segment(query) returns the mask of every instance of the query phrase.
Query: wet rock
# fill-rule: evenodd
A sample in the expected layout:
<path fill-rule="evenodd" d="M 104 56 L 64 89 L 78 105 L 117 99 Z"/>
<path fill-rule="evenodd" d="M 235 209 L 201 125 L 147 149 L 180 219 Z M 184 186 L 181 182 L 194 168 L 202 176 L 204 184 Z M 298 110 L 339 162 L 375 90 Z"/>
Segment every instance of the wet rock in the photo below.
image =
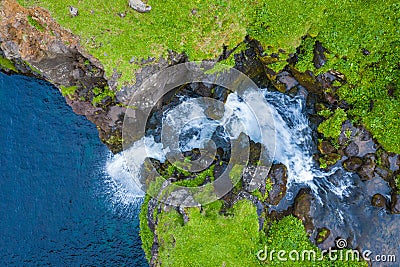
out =
<path fill-rule="evenodd" d="M 189 220 L 188 214 L 185 209 L 184 207 L 180 206 L 179 206 L 178 210 L 181 215 L 182 215 L 184 222 L 185 225 Z"/>
<path fill-rule="evenodd" d="M 379 194 L 374 194 L 376 195 L 373 195 L 371 202 L 372 206 L 379 207 L 386 207 L 387 205 L 387 201 L 385 197 L 383 195 Z"/>
<path fill-rule="evenodd" d="M 336 150 L 331 144 L 329 141 L 323 141 L 319 143 L 318 147 L 319 151 L 323 154 L 328 154 L 332 153 Z"/>
<path fill-rule="evenodd" d="M 375 174 L 382 178 L 382 179 L 387 180 L 389 176 L 389 172 L 385 169 L 377 166 L 375 169 Z"/>
<path fill-rule="evenodd" d="M 391 213 L 396 214 L 400 214 L 400 194 L 392 194 L 391 201 Z"/>
<path fill-rule="evenodd" d="M 297 86 L 298 84 L 297 80 L 288 72 L 287 71 L 283 71 L 277 75 L 277 81 L 285 85 L 286 89 L 286 91 L 288 91 Z"/>
<path fill-rule="evenodd" d="M 150 12 L 152 7 L 146 4 L 140 0 L 129 0 L 129 7 L 130 7 L 139 12 L 142 13 Z"/>
<path fill-rule="evenodd" d="M 374 178 L 374 173 L 376 165 L 375 160 L 375 156 L 373 154 L 367 155 L 364 160 L 364 163 L 358 171 L 357 173 L 359 174 L 362 180 L 372 180 L 370 179 Z"/>
<path fill-rule="evenodd" d="M 389 165 L 389 169 L 394 172 L 399 170 L 400 168 L 400 156 L 396 154 L 397 155 L 390 156 L 388 157 Z"/>
<path fill-rule="evenodd" d="M 313 60 L 314 66 L 318 69 L 325 65 L 327 59 L 326 58 L 325 54 L 324 54 L 327 50 L 323 47 L 321 42 L 317 41 L 316 41 L 313 52 L 314 54 Z"/>
<path fill-rule="evenodd" d="M 311 215 L 311 204 L 314 199 L 312 195 L 310 194 L 309 190 L 302 189 L 296 197 L 294 207 L 293 214 L 297 217 L 302 220 L 303 224 L 305 227 L 307 233 L 310 234 L 312 233 L 314 229 L 313 222 Z"/>
<path fill-rule="evenodd" d="M 357 156 L 359 153 L 359 149 L 358 145 L 354 142 L 351 142 L 345 149 L 344 151 L 346 155 L 346 156 L 351 157 Z"/>
<path fill-rule="evenodd" d="M 269 172 L 268 177 L 272 183 L 272 188 L 269 193 L 267 200 L 266 200 L 268 204 L 276 205 L 279 203 L 286 193 L 287 175 L 287 169 L 285 165 L 281 164 L 273 164 Z"/>
<path fill-rule="evenodd" d="M 353 172 L 358 170 L 363 164 L 363 162 L 361 158 L 357 157 L 351 157 L 349 158 L 343 162 L 343 166 L 347 171 L 351 171 Z"/>

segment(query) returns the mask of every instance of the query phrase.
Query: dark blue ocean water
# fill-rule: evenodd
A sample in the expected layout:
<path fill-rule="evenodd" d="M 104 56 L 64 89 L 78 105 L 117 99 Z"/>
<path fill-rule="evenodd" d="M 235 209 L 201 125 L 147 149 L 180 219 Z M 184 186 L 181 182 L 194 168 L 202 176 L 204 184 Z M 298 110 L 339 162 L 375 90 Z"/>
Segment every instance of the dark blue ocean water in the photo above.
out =
<path fill-rule="evenodd" d="M 95 126 L 84 118 L 73 113 L 59 92 L 48 83 L 30 78 L 16 75 L 10 76 L 0 73 L 0 233 L 0 266 L 41 266 L 45 265 L 60 266 L 146 266 L 138 232 L 138 208 L 130 214 L 117 213 L 108 198 L 103 169 L 109 155 L 107 148 L 99 141 Z"/>

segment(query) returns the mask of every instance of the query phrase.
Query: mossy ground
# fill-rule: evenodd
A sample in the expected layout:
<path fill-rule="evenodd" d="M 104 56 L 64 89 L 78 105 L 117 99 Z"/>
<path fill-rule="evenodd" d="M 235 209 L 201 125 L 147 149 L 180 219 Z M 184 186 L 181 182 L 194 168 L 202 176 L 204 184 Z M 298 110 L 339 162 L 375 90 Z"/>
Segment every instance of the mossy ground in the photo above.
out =
<path fill-rule="evenodd" d="M 399 64 L 400 56 L 400 3 L 396 0 L 391 0 L 378 4 L 374 2 L 338 0 L 334 2 L 325 0 L 311 1 L 232 1 L 220 0 L 172 1 L 147 1 L 152 7 L 151 13 L 141 14 L 129 8 L 127 0 L 107 1 L 73 0 L 68 2 L 52 0 L 18 0 L 23 6 L 38 5 L 48 9 L 59 23 L 81 37 L 82 45 L 105 65 L 106 74 L 110 77 L 115 69 L 122 74 L 120 84 L 134 81 L 134 73 L 142 64 L 141 60 L 166 55 L 169 49 L 179 52 L 185 52 L 191 60 L 214 58 L 221 54 L 223 45 L 233 48 L 242 41 L 247 34 L 261 42 L 267 53 L 278 53 L 278 59 L 269 66 L 277 71 L 287 64 L 286 59 L 300 47 L 299 63 L 295 67 L 302 71 L 311 70 L 316 74 L 333 69 L 346 75 L 347 84 L 341 87 L 338 92 L 339 96 L 350 104 L 353 108 L 348 112 L 354 120 L 362 122 L 380 143 L 389 151 L 400 153 L 400 68 Z M 312 62 L 313 46 L 318 39 L 328 51 L 327 56 L 328 61 L 321 69 L 316 70 Z M 79 9 L 79 16 L 71 17 L 68 11 L 69 4 Z"/>
<path fill-rule="evenodd" d="M 13 63 L 9 60 L 1 56 L 0 57 L 0 69 L 11 70 L 15 72 L 17 72 L 17 70 Z"/>
<path fill-rule="evenodd" d="M 122 74 L 120 82 L 133 82 L 135 72 L 141 65 L 141 61 L 150 57 L 166 56 L 168 49 L 178 52 L 185 52 L 191 60 L 212 59 L 221 54 L 223 50 L 223 45 L 233 48 L 244 39 L 249 19 L 247 11 L 252 9 L 257 5 L 255 1 L 233 1 L 219 0 L 175 1 L 171 0 L 161 1 L 147 1 L 152 7 L 151 13 L 141 14 L 128 7 L 128 0 L 105 1 L 73 0 L 68 2 L 53 0 L 19 0 L 23 6 L 40 6 L 48 9 L 59 23 L 81 37 L 81 43 L 87 50 L 101 61 L 105 68 L 106 74 L 110 77 L 115 69 Z M 68 7 L 71 5 L 78 8 L 79 12 L 77 17 L 70 16 Z M 133 63 L 129 63 L 133 59 Z"/>
<path fill-rule="evenodd" d="M 288 253 L 294 249 L 301 253 L 305 250 L 315 251 L 316 259 L 322 258 L 320 250 L 310 242 L 301 221 L 295 217 L 289 216 L 277 222 L 273 222 L 262 231 L 258 231 L 258 223 L 256 209 L 253 204 L 247 201 L 240 201 L 231 209 L 224 214 L 219 214 L 223 203 L 218 201 L 206 206 L 201 210 L 197 208 L 191 208 L 187 209 L 189 221 L 184 225 L 182 217 L 177 211 L 164 212 L 160 214 L 157 230 L 160 245 L 159 256 L 164 266 L 288 266 L 367 266 L 366 262 L 348 261 L 331 261 L 326 257 L 319 261 L 301 261 L 291 260 L 284 262 L 276 258 L 272 261 L 268 259 L 264 261 L 257 258 L 257 252 L 262 249 L 279 251 L 284 249 Z"/>

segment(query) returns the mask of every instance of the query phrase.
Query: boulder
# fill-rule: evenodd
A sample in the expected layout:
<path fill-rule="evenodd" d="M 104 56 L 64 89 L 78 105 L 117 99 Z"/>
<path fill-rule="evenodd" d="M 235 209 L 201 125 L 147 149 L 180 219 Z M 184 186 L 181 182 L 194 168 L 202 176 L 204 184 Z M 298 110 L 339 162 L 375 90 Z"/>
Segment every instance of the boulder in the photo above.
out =
<path fill-rule="evenodd" d="M 277 205 L 285 195 L 286 194 L 287 174 L 287 169 L 285 165 L 281 164 L 273 164 L 269 172 L 268 177 L 272 183 L 272 188 L 269 192 L 268 197 L 266 201 L 270 204 L 275 205 Z"/>
<path fill-rule="evenodd" d="M 319 151 L 323 154 L 328 154 L 332 153 L 336 150 L 331 144 L 329 141 L 323 141 L 319 143 L 318 147 Z"/>
<path fill-rule="evenodd" d="M 391 205 L 391 213 L 396 214 L 400 214 L 400 195 L 398 194 L 392 194 Z"/>
<path fill-rule="evenodd" d="M 357 156 L 359 153 L 359 149 L 358 145 L 354 142 L 351 142 L 345 149 L 344 151 L 347 156 L 350 157 Z"/>
<path fill-rule="evenodd" d="M 387 205 L 387 201 L 385 197 L 383 195 L 379 194 L 374 194 L 376 195 L 373 195 L 371 202 L 372 206 L 379 207 L 386 207 Z"/>
<path fill-rule="evenodd" d="M 363 162 L 361 158 L 357 157 L 351 157 L 349 158 L 343 162 L 343 167 L 348 171 L 352 171 L 352 172 L 356 171 L 362 166 Z"/>
<path fill-rule="evenodd" d="M 303 224 L 305 227 L 307 233 L 310 234 L 312 233 L 314 229 L 313 220 L 311 216 L 311 205 L 313 200 L 313 196 L 310 194 L 309 190 L 303 189 L 301 189 L 295 199 L 293 214 L 297 217 L 302 220 Z"/>
<path fill-rule="evenodd" d="M 357 172 L 360 176 L 362 180 L 367 181 L 365 180 L 370 180 L 375 176 L 374 173 L 376 165 L 375 160 L 375 156 L 372 154 L 368 155 L 367 155 L 364 160 L 364 164 L 361 166 Z"/>

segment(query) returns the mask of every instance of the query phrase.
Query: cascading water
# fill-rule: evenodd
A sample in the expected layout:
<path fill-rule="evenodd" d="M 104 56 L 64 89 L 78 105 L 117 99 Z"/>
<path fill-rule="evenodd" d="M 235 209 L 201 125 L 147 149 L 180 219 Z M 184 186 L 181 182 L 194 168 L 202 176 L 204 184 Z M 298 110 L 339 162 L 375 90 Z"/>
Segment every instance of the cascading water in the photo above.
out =
<path fill-rule="evenodd" d="M 181 126 L 179 144 L 175 144 L 182 151 L 189 151 L 196 148 L 204 148 L 205 142 L 209 140 L 218 127 L 222 126 L 225 130 L 221 133 L 223 139 L 237 138 L 241 132 L 245 133 L 255 142 L 261 142 L 268 148 L 275 146 L 274 162 L 284 164 L 288 170 L 288 188 L 286 196 L 277 207 L 271 207 L 278 210 L 293 204 L 293 196 L 298 193 L 300 188 L 310 188 L 316 200 L 311 206 L 315 229 L 325 227 L 338 236 L 351 240 L 353 246 L 369 249 L 378 253 L 384 248 L 386 252 L 398 253 L 398 245 L 390 244 L 383 245 L 375 241 L 391 235 L 391 243 L 400 241 L 399 230 L 394 237 L 388 230 L 382 231 L 384 224 L 392 225 L 390 229 L 397 229 L 394 217 L 371 206 L 369 202 L 371 191 L 367 190 L 368 184 L 363 183 L 357 175 L 347 172 L 338 164 L 329 171 L 324 171 L 318 168 L 312 156 L 316 150 L 308 120 L 304 110 L 305 104 L 305 96 L 300 94 L 293 98 L 278 92 L 271 92 L 266 89 L 262 91 L 264 99 L 257 98 L 245 93 L 244 98 L 251 99 L 253 109 L 266 101 L 270 111 L 265 113 L 261 120 L 256 120 L 252 110 L 247 105 L 236 93 L 230 93 L 226 101 L 224 113 L 214 120 L 208 119 L 206 105 L 197 99 L 189 97 L 181 97 L 178 105 L 165 111 L 163 115 L 163 122 L 173 127 L 177 125 Z M 115 188 L 115 200 L 128 202 L 144 195 L 139 186 L 141 171 L 146 155 L 164 163 L 170 148 L 155 141 L 161 138 L 153 136 L 146 136 L 133 144 L 124 154 L 128 161 L 132 161 L 135 167 L 128 170 L 124 164 L 125 159 L 122 155 L 117 155 L 110 159 L 107 165 L 107 171 L 110 176 Z M 389 185 L 382 181 L 379 186 L 379 192 L 390 193 Z M 362 225 L 367 222 L 380 231 L 372 232 L 372 228 Z M 380 219 L 370 221 L 371 217 Z"/>

